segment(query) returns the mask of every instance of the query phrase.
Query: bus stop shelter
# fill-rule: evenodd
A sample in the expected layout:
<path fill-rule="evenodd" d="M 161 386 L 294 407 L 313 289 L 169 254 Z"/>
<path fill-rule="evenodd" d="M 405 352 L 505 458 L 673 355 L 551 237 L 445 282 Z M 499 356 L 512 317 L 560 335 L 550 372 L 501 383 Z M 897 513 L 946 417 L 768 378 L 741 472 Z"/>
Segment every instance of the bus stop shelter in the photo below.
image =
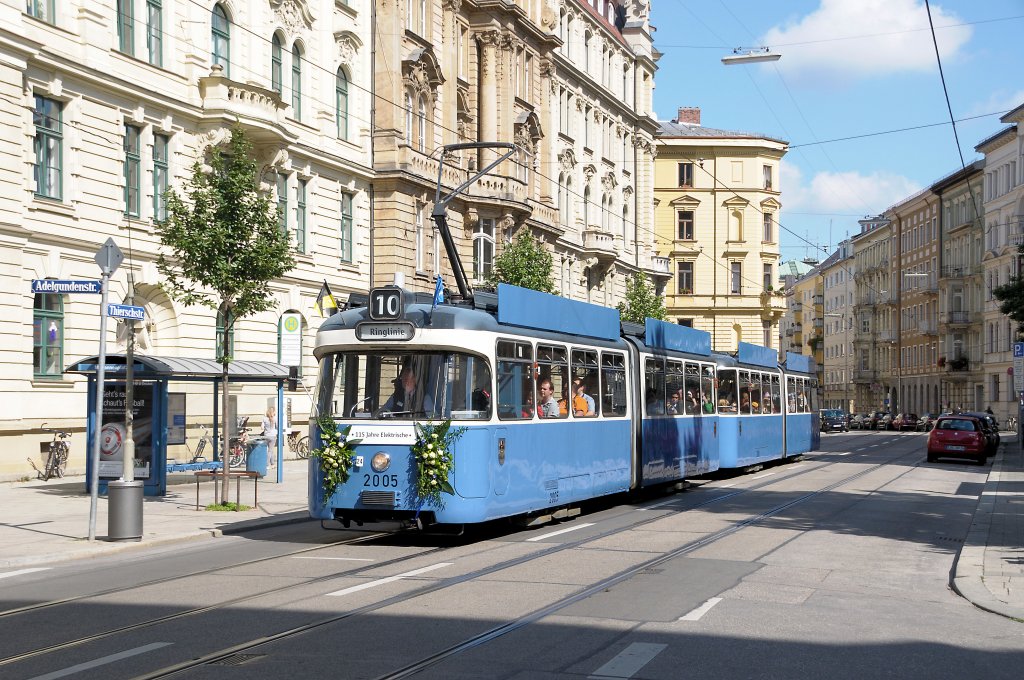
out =
<path fill-rule="evenodd" d="M 223 365 L 212 359 L 134 355 L 133 362 L 133 426 L 136 444 L 136 478 L 144 480 L 144 495 L 165 495 L 167 479 L 167 448 L 170 443 L 184 443 L 185 419 L 184 399 L 180 408 L 168 392 L 170 382 L 204 382 L 212 384 L 212 439 L 215 458 L 224 459 L 220 436 L 220 413 Z M 88 375 L 87 430 L 87 451 L 92 451 L 93 438 L 105 426 L 110 427 L 112 436 L 104 439 L 116 440 L 123 428 L 126 410 L 125 399 L 127 359 L 125 354 L 110 354 L 105 357 L 103 423 L 97 424 L 96 383 L 100 357 L 89 357 L 71 364 L 65 372 Z M 277 440 L 276 445 L 276 482 L 283 482 L 284 408 L 284 383 L 289 377 L 289 367 L 274 362 L 235 360 L 229 363 L 228 384 L 276 383 Z M 105 454 L 113 454 L 101 445 L 100 490 L 105 493 L 106 482 L 121 477 L 120 455 L 110 455 L 110 461 L 104 461 Z M 87 455 L 87 480 L 92 478 L 92 457 Z"/>

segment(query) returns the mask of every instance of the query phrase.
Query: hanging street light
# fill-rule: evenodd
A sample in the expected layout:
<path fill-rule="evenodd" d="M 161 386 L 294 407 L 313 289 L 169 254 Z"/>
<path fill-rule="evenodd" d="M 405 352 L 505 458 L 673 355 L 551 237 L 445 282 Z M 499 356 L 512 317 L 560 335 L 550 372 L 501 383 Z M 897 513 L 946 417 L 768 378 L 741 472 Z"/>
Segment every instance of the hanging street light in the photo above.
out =
<path fill-rule="evenodd" d="M 772 53 L 769 47 L 746 48 L 738 47 L 733 50 L 733 54 L 722 58 L 721 60 L 723 64 L 728 65 L 759 62 L 771 62 L 778 61 L 781 57 L 781 53 Z"/>

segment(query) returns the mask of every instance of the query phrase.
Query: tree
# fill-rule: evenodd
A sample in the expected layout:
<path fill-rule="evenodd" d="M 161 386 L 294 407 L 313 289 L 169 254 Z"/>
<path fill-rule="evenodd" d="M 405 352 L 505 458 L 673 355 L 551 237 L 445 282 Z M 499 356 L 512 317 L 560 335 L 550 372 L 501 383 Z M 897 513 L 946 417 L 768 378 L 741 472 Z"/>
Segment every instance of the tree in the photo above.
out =
<path fill-rule="evenodd" d="M 505 283 L 548 293 L 555 293 L 552 278 L 553 258 L 538 240 L 534 239 L 528 228 L 522 228 L 515 239 L 506 245 L 500 255 L 495 258 L 492 271 L 488 279 L 488 283 L 495 286 L 499 283 Z"/>
<path fill-rule="evenodd" d="M 1017 338 L 1024 330 L 1024 278 L 1012 277 L 1009 282 L 993 289 L 992 294 L 1000 303 L 999 311 L 1017 324 Z M 1024 247 L 1019 247 L 1019 251 L 1024 254 Z"/>
<path fill-rule="evenodd" d="M 618 306 L 621 318 L 625 321 L 641 324 L 645 323 L 646 317 L 665 321 L 666 313 L 662 298 L 656 295 L 654 288 L 645 276 L 637 271 L 627 280 L 625 298 Z"/>
<path fill-rule="evenodd" d="M 196 161 L 182 197 L 172 190 L 167 197 L 167 220 L 157 228 L 164 250 L 158 257 L 157 268 L 166 279 L 168 294 L 188 306 L 199 305 L 215 310 L 224 323 L 218 359 L 222 366 L 222 387 L 224 420 L 222 442 L 229 442 L 228 392 L 231 332 L 237 320 L 271 309 L 275 303 L 268 283 L 280 278 L 294 266 L 287 232 L 280 227 L 278 211 L 270 196 L 259 189 L 256 163 L 252 157 L 252 148 L 241 128 L 235 126 L 225 147 L 212 150 L 209 168 L 204 168 L 201 159 Z M 222 447 L 224 502 L 228 497 L 228 457 Z"/>

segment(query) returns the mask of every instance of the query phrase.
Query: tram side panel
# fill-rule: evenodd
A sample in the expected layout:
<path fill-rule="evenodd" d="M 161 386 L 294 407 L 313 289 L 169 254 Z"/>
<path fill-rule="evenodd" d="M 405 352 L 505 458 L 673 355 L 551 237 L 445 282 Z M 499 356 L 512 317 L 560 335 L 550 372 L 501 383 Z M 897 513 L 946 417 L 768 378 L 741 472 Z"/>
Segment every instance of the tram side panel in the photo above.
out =
<path fill-rule="evenodd" d="M 641 425 L 642 473 L 642 483 L 644 487 L 678 481 L 688 477 L 704 474 L 718 469 L 719 463 L 718 440 L 718 417 L 713 415 L 702 415 L 693 417 L 653 416 L 644 418 Z"/>

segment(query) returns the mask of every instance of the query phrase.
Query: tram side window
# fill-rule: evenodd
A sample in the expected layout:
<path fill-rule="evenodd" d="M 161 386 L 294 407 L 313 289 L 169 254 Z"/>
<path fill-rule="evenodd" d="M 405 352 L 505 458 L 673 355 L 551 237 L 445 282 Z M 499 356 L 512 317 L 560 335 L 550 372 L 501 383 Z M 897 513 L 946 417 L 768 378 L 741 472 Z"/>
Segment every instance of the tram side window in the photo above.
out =
<path fill-rule="evenodd" d="M 449 359 L 447 383 L 450 393 L 447 398 L 451 405 L 451 418 L 458 419 L 485 420 L 490 419 L 491 409 L 491 395 L 492 391 L 490 371 L 486 361 L 477 357 L 462 355 L 451 355 Z"/>
<path fill-rule="evenodd" d="M 751 380 L 749 371 L 738 371 L 739 379 L 739 413 L 742 415 L 749 415 L 751 412 Z"/>
<path fill-rule="evenodd" d="M 604 352 L 602 356 L 601 409 L 605 417 L 622 416 L 626 415 L 626 391 L 625 360 L 624 355 L 617 353 L 610 353 Z"/>
<path fill-rule="evenodd" d="M 792 376 L 787 376 L 787 413 L 797 413 L 797 407 L 796 378 Z"/>
<path fill-rule="evenodd" d="M 687 362 L 685 365 L 685 386 L 684 395 L 686 415 L 697 415 L 702 413 L 702 402 L 700 372 L 700 368 L 699 364 Z"/>
<path fill-rule="evenodd" d="M 772 409 L 773 413 L 778 414 L 782 413 L 782 407 L 780 381 L 780 378 L 778 374 L 773 374 L 771 377 L 771 391 Z"/>
<path fill-rule="evenodd" d="M 648 358 L 645 363 L 645 411 L 648 416 L 665 415 L 665 369 L 663 360 Z"/>
<path fill-rule="evenodd" d="M 718 376 L 719 383 L 718 390 L 718 398 L 719 412 L 733 414 L 737 413 L 737 379 L 735 370 L 730 369 L 719 371 Z"/>
<path fill-rule="evenodd" d="M 796 378 L 796 391 L 797 407 L 796 411 L 799 413 L 803 413 L 807 412 L 806 383 L 805 379 L 801 378 Z"/>
<path fill-rule="evenodd" d="M 571 411 L 575 417 L 595 417 L 599 415 L 600 409 L 599 400 L 594 397 L 599 394 L 599 376 L 598 353 L 592 350 L 572 350 L 571 355 L 572 362 Z"/>
<path fill-rule="evenodd" d="M 717 400 L 714 392 L 715 370 L 713 366 L 704 365 L 702 368 L 701 381 L 702 387 L 703 411 L 707 414 L 714 414 L 716 411 L 716 406 Z"/>
<path fill-rule="evenodd" d="M 499 420 L 520 420 L 533 418 L 535 413 L 533 370 L 533 348 L 529 343 L 513 341 L 498 341 L 497 346 L 497 408 Z"/>
<path fill-rule="evenodd" d="M 683 415 L 685 406 L 684 364 L 680 361 L 667 360 L 665 372 L 666 400 L 666 406 L 665 410 L 668 415 Z"/>
<path fill-rule="evenodd" d="M 537 345 L 537 360 L 539 375 L 537 382 L 537 394 L 536 401 L 538 415 L 542 418 L 564 418 L 568 416 L 569 406 L 569 372 L 567 352 L 564 347 L 545 345 Z"/>

